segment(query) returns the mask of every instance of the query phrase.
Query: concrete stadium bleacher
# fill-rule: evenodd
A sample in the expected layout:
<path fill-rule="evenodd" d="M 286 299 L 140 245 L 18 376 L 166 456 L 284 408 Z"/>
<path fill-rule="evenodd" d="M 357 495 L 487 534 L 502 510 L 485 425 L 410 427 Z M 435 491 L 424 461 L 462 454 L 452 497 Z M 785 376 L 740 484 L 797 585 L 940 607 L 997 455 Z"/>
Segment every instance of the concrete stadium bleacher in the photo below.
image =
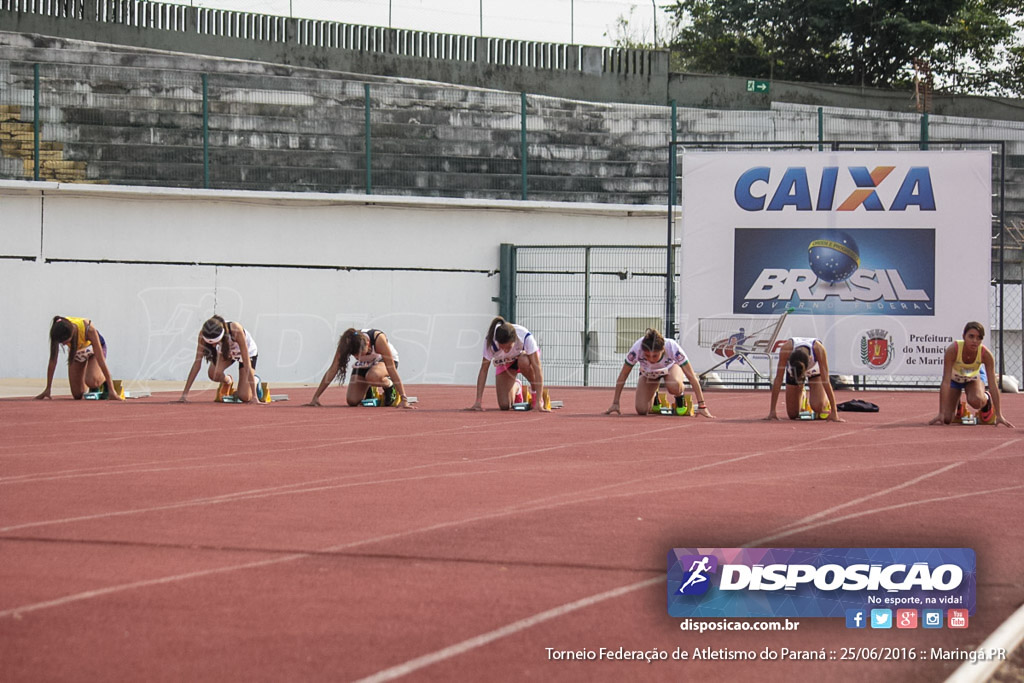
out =
<path fill-rule="evenodd" d="M 85 164 L 83 181 L 203 188 L 203 103 L 201 74 L 208 74 L 210 187 L 260 190 L 366 192 L 365 85 L 370 87 L 372 192 L 388 194 L 522 199 L 520 94 L 466 87 L 330 73 L 235 60 L 133 50 L 59 39 L 0 34 L 0 104 L 20 103 L 20 123 L 32 122 L 33 64 L 40 64 L 42 140 L 62 145 L 64 161 Z M 638 105 L 602 105 L 530 95 L 527 107 L 527 197 L 560 201 L 662 204 L 667 200 L 667 146 L 671 125 L 667 108 Z"/>

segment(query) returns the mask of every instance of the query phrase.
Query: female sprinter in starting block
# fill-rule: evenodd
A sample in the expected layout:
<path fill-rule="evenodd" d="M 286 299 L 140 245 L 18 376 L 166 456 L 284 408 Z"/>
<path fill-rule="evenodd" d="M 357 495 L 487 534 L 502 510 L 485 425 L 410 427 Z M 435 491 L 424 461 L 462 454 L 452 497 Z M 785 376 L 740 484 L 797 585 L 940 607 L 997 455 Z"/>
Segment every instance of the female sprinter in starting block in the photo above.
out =
<path fill-rule="evenodd" d="M 940 386 L 940 399 L 939 412 L 928 424 L 951 424 L 962 391 L 969 405 L 978 411 L 978 420 L 984 424 L 1002 424 L 1013 427 L 1001 414 L 998 382 L 994 382 L 989 378 L 995 378 L 993 353 L 982 343 L 986 331 L 981 323 L 972 321 L 967 323 L 963 331 L 963 339 L 954 342 L 947 347 L 944 358 L 943 378 Z"/>
<path fill-rule="evenodd" d="M 551 412 L 544 399 L 543 372 L 540 357 L 540 349 L 534 336 L 525 327 L 508 322 L 499 315 L 489 325 L 483 350 L 483 357 L 477 380 L 475 403 L 466 410 L 483 411 L 482 400 L 489 368 L 493 361 L 495 368 L 495 386 L 499 410 L 509 410 L 514 406 L 517 374 L 522 373 L 529 383 L 536 407 L 543 412 Z"/>
<path fill-rule="evenodd" d="M 673 339 L 665 340 L 657 330 L 648 328 L 644 336 L 631 347 L 616 382 L 613 402 L 605 414 L 621 413 L 619 403 L 625 383 L 634 366 L 639 363 L 640 373 L 635 396 L 635 411 L 641 415 L 649 414 L 660 384 L 664 380 L 668 393 L 675 397 L 676 413 L 682 408 L 684 390 L 683 375 L 688 380 L 697 398 L 697 414 L 709 418 L 713 417 L 706 406 L 699 381 L 694 373 L 685 353 Z"/>
<path fill-rule="evenodd" d="M 814 416 L 818 416 L 827 411 L 829 421 L 844 422 L 838 415 L 836 399 L 829 378 L 829 370 L 826 350 L 821 341 L 815 338 L 805 338 L 795 337 L 788 340 L 781 346 L 777 371 L 771 390 L 770 411 L 766 421 L 779 419 L 776 413 L 776 407 L 784 375 L 786 384 L 786 409 L 788 417 L 794 420 L 800 418 L 801 406 L 805 382 L 809 383 L 810 392 L 809 401 L 811 410 Z"/>
<path fill-rule="evenodd" d="M 216 315 L 205 322 L 198 336 L 196 354 L 179 402 L 187 402 L 188 394 L 197 376 L 203 360 L 207 361 L 209 365 L 208 375 L 210 380 L 220 383 L 216 401 L 233 394 L 240 402 L 248 403 L 257 397 L 256 377 L 254 372 L 257 362 L 258 348 L 252 336 L 240 323 L 228 321 Z M 237 393 L 233 389 L 233 378 L 225 372 L 236 361 L 239 365 L 239 376 Z"/>
<path fill-rule="evenodd" d="M 107 398 L 124 399 L 116 389 L 106 362 L 107 348 L 104 338 L 88 319 L 58 316 L 54 316 L 49 332 L 50 348 L 45 389 L 35 399 L 51 399 L 52 382 L 57 360 L 59 347 L 64 346 L 68 348 L 68 376 L 71 392 L 74 399 L 82 399 L 88 390 L 105 386 Z"/>
<path fill-rule="evenodd" d="M 346 396 L 346 403 L 350 406 L 360 405 L 370 390 L 379 387 L 383 390 L 383 405 L 407 408 L 415 407 L 410 403 L 397 369 L 399 360 L 397 350 L 389 342 L 384 332 L 376 329 L 362 329 L 349 328 L 341 336 L 331 364 L 308 405 L 321 406 L 319 398 L 333 379 L 337 377 L 342 384 L 345 380 L 350 358 L 354 359 L 353 369 Z"/>

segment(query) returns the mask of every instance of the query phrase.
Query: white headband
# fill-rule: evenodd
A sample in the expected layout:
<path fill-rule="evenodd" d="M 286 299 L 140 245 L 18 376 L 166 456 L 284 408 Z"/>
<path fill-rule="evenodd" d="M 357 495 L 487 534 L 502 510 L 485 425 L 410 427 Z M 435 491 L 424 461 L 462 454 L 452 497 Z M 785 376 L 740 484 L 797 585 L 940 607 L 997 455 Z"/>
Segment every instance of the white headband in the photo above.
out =
<path fill-rule="evenodd" d="M 217 337 L 213 338 L 207 337 L 204 334 L 203 338 L 204 342 L 210 345 L 215 345 L 223 339 L 225 333 L 223 327 L 220 333 Z"/>

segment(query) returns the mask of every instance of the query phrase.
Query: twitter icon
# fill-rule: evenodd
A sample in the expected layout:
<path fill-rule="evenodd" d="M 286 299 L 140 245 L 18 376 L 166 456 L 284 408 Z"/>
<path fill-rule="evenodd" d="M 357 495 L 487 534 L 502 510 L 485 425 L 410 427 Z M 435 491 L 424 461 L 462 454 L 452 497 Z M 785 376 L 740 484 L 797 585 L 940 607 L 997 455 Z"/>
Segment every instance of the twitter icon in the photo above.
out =
<path fill-rule="evenodd" d="M 877 629 L 892 629 L 892 611 L 889 609 L 871 609 L 871 627 Z"/>

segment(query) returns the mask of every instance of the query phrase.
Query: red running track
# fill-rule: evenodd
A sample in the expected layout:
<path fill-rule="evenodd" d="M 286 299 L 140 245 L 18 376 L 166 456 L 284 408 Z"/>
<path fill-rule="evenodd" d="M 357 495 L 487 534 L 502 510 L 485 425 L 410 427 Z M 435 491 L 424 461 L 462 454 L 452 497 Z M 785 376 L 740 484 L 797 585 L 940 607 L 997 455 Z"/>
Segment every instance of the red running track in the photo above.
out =
<path fill-rule="evenodd" d="M 328 390 L 326 408 L 303 407 L 313 390 L 290 390 L 292 401 L 265 406 L 172 404 L 162 395 L 126 403 L 0 400 L 0 677 L 5 681 L 219 681 L 459 680 L 656 681 L 740 679 L 941 680 L 960 662 L 562 661 L 550 659 L 548 650 L 782 649 L 838 652 L 844 647 L 973 648 L 1024 602 L 1024 473 L 1022 432 L 1001 427 L 926 427 L 938 404 L 934 393 L 857 393 L 882 407 L 879 414 L 847 414 L 847 423 L 766 422 L 768 393 L 712 392 L 707 403 L 719 419 L 603 416 L 611 390 L 555 389 L 566 407 L 552 414 L 459 411 L 472 402 L 472 387 L 418 387 L 419 410 L 343 408 L 341 389 Z M 672 547 L 972 547 L 978 556 L 978 609 L 966 631 L 849 631 L 841 619 L 802 620 L 796 632 L 683 632 L 665 610 L 666 555 Z M 1007 395 L 1005 416 L 1024 427 L 1024 401 Z"/>

